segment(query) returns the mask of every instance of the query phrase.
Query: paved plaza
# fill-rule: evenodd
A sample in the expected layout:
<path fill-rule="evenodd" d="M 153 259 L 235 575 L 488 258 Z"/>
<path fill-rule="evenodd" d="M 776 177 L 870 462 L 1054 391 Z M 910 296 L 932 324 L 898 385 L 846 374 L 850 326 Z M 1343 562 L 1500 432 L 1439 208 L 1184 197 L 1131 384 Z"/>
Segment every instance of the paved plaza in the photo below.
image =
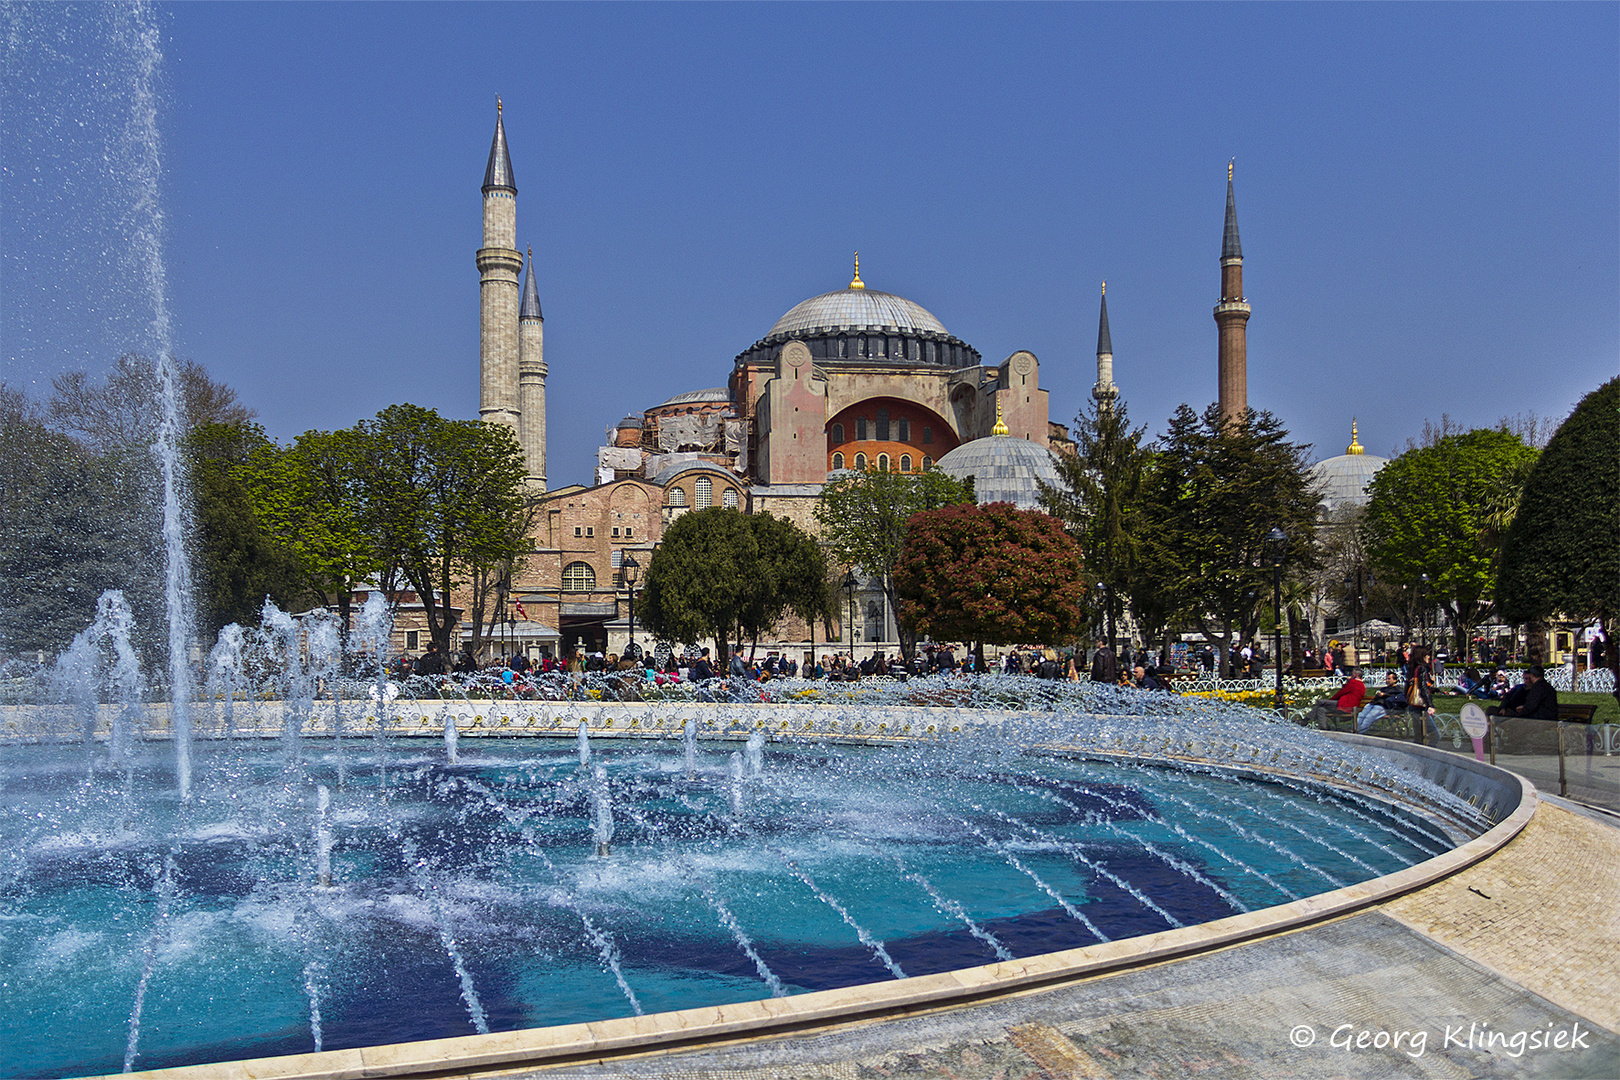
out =
<path fill-rule="evenodd" d="M 946 1077 L 953 1080 L 1091 1077 L 1620 1077 L 1620 826 L 1568 803 L 1545 801 L 1524 830 L 1498 853 L 1435 884 L 1343 918 L 1204 954 L 966 1006 L 724 1046 L 508 1073 L 538 1077 L 634 1076 L 675 1080 L 740 1080 L 746 1078 Z"/>

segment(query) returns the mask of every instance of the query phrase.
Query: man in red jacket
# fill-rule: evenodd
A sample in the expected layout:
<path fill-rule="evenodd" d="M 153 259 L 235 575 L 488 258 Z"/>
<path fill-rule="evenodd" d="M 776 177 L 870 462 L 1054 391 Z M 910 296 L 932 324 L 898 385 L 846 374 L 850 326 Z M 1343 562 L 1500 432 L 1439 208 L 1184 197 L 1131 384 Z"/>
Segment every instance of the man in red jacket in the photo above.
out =
<path fill-rule="evenodd" d="M 1354 721 L 1355 712 L 1366 695 L 1366 689 L 1361 677 L 1361 667 L 1352 667 L 1348 679 L 1331 698 L 1317 702 L 1307 718 L 1307 724 L 1322 728 L 1336 728 L 1343 724 L 1348 725 Z"/>

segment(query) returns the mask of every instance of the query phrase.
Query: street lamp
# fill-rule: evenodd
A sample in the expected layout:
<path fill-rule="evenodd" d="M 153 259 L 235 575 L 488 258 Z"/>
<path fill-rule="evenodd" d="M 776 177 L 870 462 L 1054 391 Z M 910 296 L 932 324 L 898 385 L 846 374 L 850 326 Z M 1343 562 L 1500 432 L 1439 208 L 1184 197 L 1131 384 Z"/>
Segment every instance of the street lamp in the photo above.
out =
<path fill-rule="evenodd" d="M 1428 573 L 1422 573 L 1420 577 L 1420 637 L 1426 656 L 1428 651 L 1427 631 L 1430 579 Z"/>
<path fill-rule="evenodd" d="M 641 566 L 629 550 L 622 552 L 621 567 L 622 577 L 628 592 L 628 606 L 629 640 L 626 651 L 632 660 L 636 657 L 634 634 L 634 604 L 635 588 Z"/>
<path fill-rule="evenodd" d="M 1101 599 L 1108 641 L 1110 650 L 1117 650 L 1117 645 L 1115 639 L 1115 627 L 1112 606 L 1109 601 L 1108 591 L 1106 583 L 1099 581 L 1096 586 L 1097 591 Z"/>
<path fill-rule="evenodd" d="M 848 630 L 848 641 L 851 663 L 854 659 L 854 623 L 855 619 L 854 592 L 858 583 L 852 567 L 845 575 L 842 584 L 848 598 L 849 613 Z"/>
<path fill-rule="evenodd" d="M 1273 569 L 1274 583 L 1274 652 L 1275 676 L 1274 709 L 1281 714 L 1284 708 L 1284 699 L 1282 681 L 1281 616 L 1280 574 L 1287 555 L 1288 536 L 1279 528 L 1274 526 L 1265 538 L 1266 551 Z"/>

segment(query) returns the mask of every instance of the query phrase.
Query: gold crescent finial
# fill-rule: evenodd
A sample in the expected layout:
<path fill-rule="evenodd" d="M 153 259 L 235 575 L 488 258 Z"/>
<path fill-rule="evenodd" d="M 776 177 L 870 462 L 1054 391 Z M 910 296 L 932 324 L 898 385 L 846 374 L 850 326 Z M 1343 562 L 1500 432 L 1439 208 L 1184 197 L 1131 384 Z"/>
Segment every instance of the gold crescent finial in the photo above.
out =
<path fill-rule="evenodd" d="M 1003 421 L 1001 400 L 998 393 L 996 401 L 997 409 L 997 418 L 995 426 L 993 427 L 992 434 L 996 436 L 1008 436 L 1009 430 Z"/>
<path fill-rule="evenodd" d="M 502 113 L 503 107 L 501 99 L 498 94 L 497 99 L 497 106 L 498 120 Z"/>
<path fill-rule="evenodd" d="M 1364 447 L 1359 443 L 1356 419 L 1353 416 L 1352 423 L 1352 438 L 1351 443 L 1347 450 L 1347 455 L 1360 455 L 1364 454 Z"/>
<path fill-rule="evenodd" d="M 1106 279 L 1102 283 L 1102 287 L 1101 291 L 1104 296 L 1106 295 Z"/>
<path fill-rule="evenodd" d="M 526 261 L 532 261 L 532 246 L 528 246 L 526 249 Z"/>
<path fill-rule="evenodd" d="M 848 287 L 849 289 L 864 290 L 866 286 L 861 280 L 859 270 L 859 255 L 856 251 L 854 261 L 854 276 Z"/>
<path fill-rule="evenodd" d="M 1229 183 L 1233 178 L 1233 166 L 1235 159 L 1229 160 L 1228 171 L 1228 175 Z"/>

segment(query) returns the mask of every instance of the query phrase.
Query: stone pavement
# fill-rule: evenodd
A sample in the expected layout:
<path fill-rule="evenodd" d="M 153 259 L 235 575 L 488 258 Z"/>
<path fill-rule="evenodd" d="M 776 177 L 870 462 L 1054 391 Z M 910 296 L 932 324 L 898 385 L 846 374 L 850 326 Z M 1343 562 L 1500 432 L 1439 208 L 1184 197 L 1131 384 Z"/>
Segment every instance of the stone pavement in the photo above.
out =
<path fill-rule="evenodd" d="M 1311 927 L 1183 959 L 929 1013 L 679 1052 L 508 1073 L 541 1078 L 631 1076 L 662 1080 L 704 1080 L 937 1077 L 953 1080 L 1094 1077 L 1620 1077 L 1620 828 L 1544 802 L 1528 826 L 1496 855 L 1438 883 L 1364 911 Z"/>

